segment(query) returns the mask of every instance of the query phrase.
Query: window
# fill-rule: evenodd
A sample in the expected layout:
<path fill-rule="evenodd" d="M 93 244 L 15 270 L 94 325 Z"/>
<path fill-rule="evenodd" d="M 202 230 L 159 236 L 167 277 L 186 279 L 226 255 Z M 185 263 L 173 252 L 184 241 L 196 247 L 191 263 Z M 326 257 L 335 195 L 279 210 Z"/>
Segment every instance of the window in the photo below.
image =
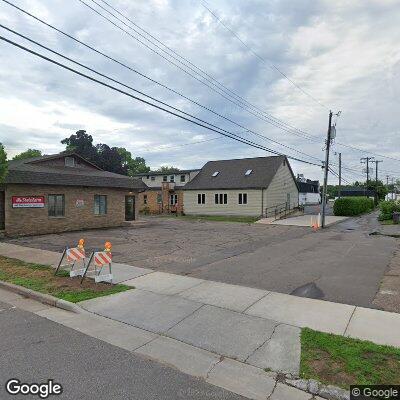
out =
<path fill-rule="evenodd" d="M 155 176 L 151 176 L 151 181 L 155 181 Z"/>
<path fill-rule="evenodd" d="M 65 166 L 72 167 L 76 166 L 75 165 L 75 158 L 73 157 L 65 157 L 64 162 L 65 160 Z"/>
<path fill-rule="evenodd" d="M 198 194 L 198 204 L 205 204 L 205 195 L 204 193 L 202 194 Z"/>
<path fill-rule="evenodd" d="M 216 177 L 219 173 L 219 171 L 215 171 L 212 175 L 212 177 Z"/>
<path fill-rule="evenodd" d="M 162 195 L 161 194 L 157 194 L 157 203 L 160 204 L 162 203 Z"/>
<path fill-rule="evenodd" d="M 149 179 L 151 177 L 148 175 L 147 174 L 146 179 Z"/>
<path fill-rule="evenodd" d="M 185 182 L 186 180 L 186 176 L 184 175 L 180 175 L 180 182 Z"/>
<path fill-rule="evenodd" d="M 238 203 L 239 205 L 243 205 L 247 204 L 247 193 L 239 193 L 238 196 Z"/>
<path fill-rule="evenodd" d="M 245 172 L 245 176 L 249 176 L 253 171 L 254 170 L 250 169 Z"/>
<path fill-rule="evenodd" d="M 147 203 L 147 195 L 144 195 L 143 197 L 143 201 L 146 206 Z"/>
<path fill-rule="evenodd" d="M 226 193 L 224 194 L 215 194 L 215 204 L 227 204 L 227 195 Z"/>
<path fill-rule="evenodd" d="M 170 178 L 170 182 L 174 182 L 175 181 L 174 176 L 175 175 L 171 175 Z"/>
<path fill-rule="evenodd" d="M 103 215 L 107 214 L 107 196 L 105 195 L 95 195 L 94 198 L 94 214 L 97 215 Z"/>
<path fill-rule="evenodd" d="M 178 202 L 178 195 L 176 194 L 171 194 L 170 197 L 170 205 L 176 205 Z"/>
<path fill-rule="evenodd" d="M 167 182 L 168 180 L 168 176 L 166 175 L 164 176 L 163 177 L 163 182 Z"/>
<path fill-rule="evenodd" d="M 48 215 L 51 217 L 63 217 L 65 212 L 65 198 L 63 194 L 50 194 L 52 195 L 48 195 Z"/>

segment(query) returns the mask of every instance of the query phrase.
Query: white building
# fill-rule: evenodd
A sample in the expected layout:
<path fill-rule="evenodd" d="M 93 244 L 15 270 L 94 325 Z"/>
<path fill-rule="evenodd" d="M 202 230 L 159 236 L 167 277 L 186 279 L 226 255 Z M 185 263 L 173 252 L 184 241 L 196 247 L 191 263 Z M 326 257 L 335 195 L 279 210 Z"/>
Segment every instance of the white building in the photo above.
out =
<path fill-rule="evenodd" d="M 319 181 L 314 181 L 307 179 L 302 175 L 298 175 L 297 182 L 299 190 L 299 205 L 313 205 L 321 203 L 321 198 Z"/>
<path fill-rule="evenodd" d="M 184 213 L 190 215 L 232 215 L 265 216 L 269 209 L 273 213 L 276 206 L 291 209 L 298 206 L 299 193 L 295 177 L 286 156 L 274 156 L 272 157 L 264 157 L 228 160 L 212 161 L 206 163 L 199 173 L 183 187 L 183 195 Z"/>

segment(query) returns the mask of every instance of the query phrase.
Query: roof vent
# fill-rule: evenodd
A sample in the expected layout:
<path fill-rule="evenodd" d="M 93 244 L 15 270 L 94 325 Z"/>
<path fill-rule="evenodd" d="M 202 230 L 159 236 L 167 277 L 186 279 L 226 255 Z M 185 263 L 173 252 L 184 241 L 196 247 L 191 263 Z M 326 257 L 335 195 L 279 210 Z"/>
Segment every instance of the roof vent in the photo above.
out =
<path fill-rule="evenodd" d="M 245 172 L 245 176 L 249 176 L 253 171 L 254 170 L 250 169 Z"/>
<path fill-rule="evenodd" d="M 212 177 L 216 177 L 219 173 L 219 171 L 215 171 L 212 175 Z"/>
<path fill-rule="evenodd" d="M 74 167 L 75 165 L 75 158 L 73 157 L 65 157 L 64 162 L 65 162 L 65 166 L 70 167 Z"/>

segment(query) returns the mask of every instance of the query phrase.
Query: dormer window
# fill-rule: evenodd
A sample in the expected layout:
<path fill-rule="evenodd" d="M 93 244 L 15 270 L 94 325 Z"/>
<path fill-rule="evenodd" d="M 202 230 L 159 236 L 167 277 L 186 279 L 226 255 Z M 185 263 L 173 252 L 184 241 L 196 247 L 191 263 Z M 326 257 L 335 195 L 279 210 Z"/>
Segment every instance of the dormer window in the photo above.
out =
<path fill-rule="evenodd" d="M 215 171 L 212 175 L 212 177 L 216 177 L 219 173 L 219 171 Z"/>
<path fill-rule="evenodd" d="M 250 169 L 245 172 L 245 176 L 249 176 L 253 171 L 254 170 Z"/>
<path fill-rule="evenodd" d="M 74 167 L 75 165 L 75 158 L 73 157 L 65 157 L 65 166 L 70 167 Z"/>

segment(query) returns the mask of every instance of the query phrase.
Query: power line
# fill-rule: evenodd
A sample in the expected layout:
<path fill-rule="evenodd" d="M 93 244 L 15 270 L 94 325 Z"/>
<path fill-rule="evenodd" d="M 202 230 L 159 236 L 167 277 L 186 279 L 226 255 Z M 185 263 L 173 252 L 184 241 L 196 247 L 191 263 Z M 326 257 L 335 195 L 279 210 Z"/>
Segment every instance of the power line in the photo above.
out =
<path fill-rule="evenodd" d="M 291 156 L 288 156 L 279 152 L 243 138 L 231 132 L 227 133 L 222 132 L 222 129 L 218 130 L 181 115 L 133 95 L 123 90 L 78 71 L 46 56 L 10 40 L 0 35 L 0 40 L 2 40 L 29 53 L 56 65 L 75 74 L 83 77 L 108 88 L 118 92 L 143 103 L 177 117 L 181 119 L 192 123 L 199 126 L 248 145 L 277 155 L 282 155 L 294 160 L 312 165 L 321 166 L 318 164 L 314 163 Z"/>
<path fill-rule="evenodd" d="M 201 0 L 203 7 L 223 26 L 241 42 L 251 53 L 265 64 L 266 64 L 271 68 L 275 70 L 287 80 L 295 87 L 319 105 L 329 111 L 329 108 L 309 93 L 307 92 L 300 86 L 279 69 L 278 67 L 261 56 L 253 49 L 246 43 L 245 43 L 237 33 L 222 21 L 222 19 L 214 12 L 209 8 L 209 4 L 204 0 Z"/>
<path fill-rule="evenodd" d="M 140 43 L 148 49 L 156 54 L 182 71 L 202 84 L 206 86 L 240 108 L 248 112 L 259 119 L 283 130 L 288 133 L 305 138 L 317 139 L 317 138 L 297 128 L 292 127 L 291 125 L 261 110 L 238 95 L 234 94 L 238 99 L 234 98 L 229 92 L 231 90 L 213 78 L 212 79 L 203 76 L 197 71 L 166 51 L 157 44 L 154 43 L 139 32 L 120 19 L 120 18 L 102 6 L 94 0 L 90 0 L 96 5 L 119 21 L 124 25 L 149 42 L 154 46 L 185 67 L 189 69 L 196 74 L 201 76 L 206 82 L 200 79 L 192 73 L 183 68 L 175 62 L 169 59 L 162 54 L 145 43 L 140 39 L 133 35 L 106 16 L 88 4 L 83 0 L 77 0 L 80 2 L 92 11 Z M 178 56 L 186 61 L 182 56 Z M 169 47 L 163 44 L 164 47 Z M 130 18 L 124 17 L 128 20 Z M 211 87 L 208 83 L 212 85 Z"/>
<path fill-rule="evenodd" d="M 46 50 L 73 63 L 94 73 L 102 77 L 110 80 L 115 83 L 116 83 L 136 92 L 137 93 L 172 109 L 197 120 L 201 122 L 209 125 L 215 128 L 222 130 L 227 133 L 231 133 L 210 123 L 194 116 L 166 103 L 146 94 L 145 93 L 134 88 L 95 70 L 62 54 L 61 53 L 50 48 L 12 29 L 0 24 L 0 27 Z M 301 154 L 314 159 L 319 160 L 318 158 L 298 150 L 286 145 L 253 131 L 249 130 L 243 126 L 239 124 L 235 123 L 237 125 L 259 137 L 277 144 Z"/>

